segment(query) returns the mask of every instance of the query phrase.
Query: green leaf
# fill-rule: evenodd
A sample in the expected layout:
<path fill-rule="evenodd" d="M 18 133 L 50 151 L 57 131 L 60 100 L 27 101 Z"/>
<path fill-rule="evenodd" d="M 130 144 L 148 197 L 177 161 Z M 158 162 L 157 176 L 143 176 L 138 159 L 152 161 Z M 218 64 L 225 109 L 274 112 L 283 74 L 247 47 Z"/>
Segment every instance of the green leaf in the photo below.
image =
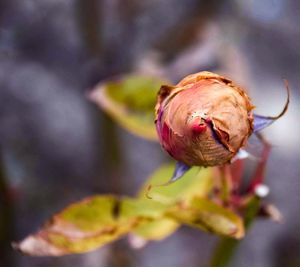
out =
<path fill-rule="evenodd" d="M 193 168 L 184 175 L 181 180 L 179 180 L 172 184 L 165 186 L 157 187 L 153 187 L 149 193 L 147 188 L 150 184 L 155 186 L 156 185 L 165 183 L 172 175 L 175 168 L 175 164 L 169 164 L 161 167 L 153 173 L 142 188 L 138 195 L 142 199 L 152 202 L 159 202 L 164 203 L 168 206 L 173 205 L 179 200 L 189 202 L 189 200 L 196 196 L 203 197 L 210 191 L 212 183 L 211 169 L 200 169 L 196 167 Z M 160 240 L 165 238 L 177 230 L 180 225 L 174 218 L 169 218 L 165 217 L 158 220 L 143 223 L 134 229 L 134 233 L 147 240 Z M 148 199 L 147 193 L 153 199 Z"/>
<path fill-rule="evenodd" d="M 133 233 L 146 240 L 160 240 L 166 237 L 171 234 L 179 227 L 179 223 L 178 223 L 173 219 L 165 217 L 165 214 L 169 207 L 170 206 L 159 202 L 147 199 L 127 199 L 122 203 L 124 203 L 122 215 L 125 216 L 136 216 L 140 218 L 139 222 L 136 226 L 132 231 Z"/>
<path fill-rule="evenodd" d="M 35 234 L 28 237 L 14 246 L 24 253 L 31 255 L 42 256 L 58 256 L 73 253 L 79 253 L 89 251 L 116 239 L 129 231 L 134 225 L 134 220 L 129 220 L 126 222 L 120 222 L 117 216 L 116 212 L 120 204 L 118 199 L 113 196 L 107 195 L 103 196 L 97 196 L 88 198 L 69 206 L 49 220 L 42 229 Z"/>
<path fill-rule="evenodd" d="M 146 240 L 161 240 L 167 237 L 172 234 L 179 228 L 180 224 L 175 220 L 171 218 L 161 218 L 161 219 L 145 222 L 143 222 L 136 227 L 138 228 L 133 229 L 133 233 Z"/>
<path fill-rule="evenodd" d="M 127 197 L 122 200 L 121 204 L 120 208 L 121 206 L 120 218 L 124 220 L 130 220 L 128 219 L 139 217 L 139 218 L 154 219 L 160 218 L 164 215 L 168 208 L 168 206 L 162 203 L 161 203 L 147 199 L 139 199 L 127 198 Z"/>
<path fill-rule="evenodd" d="M 157 140 L 157 136 L 154 123 L 154 109 L 156 102 L 156 95 L 161 85 L 165 83 L 165 82 L 158 78 L 134 75 L 130 75 L 116 81 L 107 81 L 109 82 L 99 84 L 92 92 L 89 97 L 94 102 L 114 119 L 123 127 L 132 133 L 144 138 L 151 140 Z"/>
<path fill-rule="evenodd" d="M 240 216 L 239 216 L 229 209 L 224 208 L 211 201 L 207 199 L 199 198 L 195 198 L 188 204 L 179 202 L 175 207 L 170 208 L 168 215 L 182 223 L 190 225 L 201 229 L 209 232 L 238 239 L 242 238 L 244 235 L 244 227 L 243 222 Z"/>
<path fill-rule="evenodd" d="M 59 213 L 53 216 L 40 231 L 26 238 L 18 244 L 14 244 L 16 248 L 29 255 L 44 256 L 57 256 L 74 253 L 83 253 L 95 249 L 121 237 L 146 222 L 149 223 L 163 218 L 168 206 L 157 202 L 144 199 L 135 199 L 127 198 L 119 199 L 111 195 L 105 195 L 90 197 L 69 206 Z"/>
<path fill-rule="evenodd" d="M 139 193 L 139 197 L 144 198 L 150 197 L 154 200 L 164 203 L 168 203 L 168 204 L 177 202 L 179 200 L 183 201 L 188 202 L 196 196 L 199 197 L 206 197 L 211 190 L 213 184 L 212 173 L 212 168 L 204 168 L 194 167 L 184 174 L 181 179 L 173 183 L 166 186 L 155 186 L 166 183 L 172 175 L 175 168 L 175 164 L 168 164 L 161 167 L 151 175 Z M 153 186 L 149 192 L 148 191 L 149 185 Z"/>
<path fill-rule="evenodd" d="M 241 219 L 231 211 L 223 208 L 205 199 L 210 191 L 212 183 L 212 169 L 203 169 L 193 168 L 179 181 L 166 187 L 155 188 L 151 192 L 154 199 L 149 199 L 145 196 L 146 184 L 140 193 L 140 197 L 135 199 L 126 197 L 120 199 L 111 195 L 96 196 L 90 197 L 69 206 L 51 218 L 42 229 L 14 246 L 24 253 L 37 256 L 57 256 L 75 253 L 81 253 L 93 250 L 117 239 L 131 232 L 146 240 L 159 240 L 171 234 L 183 223 L 187 224 L 222 235 L 238 238 L 243 237 L 243 225 Z M 167 165 L 162 167 L 153 174 L 148 181 L 155 184 L 163 182 L 169 178 L 173 171 L 174 165 Z"/>

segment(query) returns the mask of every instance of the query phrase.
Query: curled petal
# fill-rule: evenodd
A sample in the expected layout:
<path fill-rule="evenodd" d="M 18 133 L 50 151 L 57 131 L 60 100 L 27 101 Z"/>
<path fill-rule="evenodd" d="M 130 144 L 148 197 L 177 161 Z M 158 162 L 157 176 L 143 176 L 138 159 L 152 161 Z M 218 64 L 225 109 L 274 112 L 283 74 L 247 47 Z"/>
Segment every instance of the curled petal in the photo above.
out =
<path fill-rule="evenodd" d="M 284 115 L 288 109 L 289 104 L 290 100 L 290 92 L 289 85 L 287 80 L 284 80 L 286 89 L 287 91 L 287 99 L 284 107 L 280 114 L 279 114 L 276 116 L 265 116 L 254 114 L 254 132 L 257 132 L 262 130 L 270 125 L 275 121 Z"/>

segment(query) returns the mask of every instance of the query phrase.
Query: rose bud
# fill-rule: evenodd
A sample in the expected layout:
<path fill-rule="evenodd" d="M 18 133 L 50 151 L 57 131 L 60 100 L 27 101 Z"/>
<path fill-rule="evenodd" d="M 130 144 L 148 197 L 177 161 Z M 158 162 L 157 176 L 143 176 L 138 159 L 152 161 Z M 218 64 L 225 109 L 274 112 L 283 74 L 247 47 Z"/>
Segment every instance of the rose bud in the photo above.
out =
<path fill-rule="evenodd" d="M 189 166 L 212 166 L 221 165 L 229 162 L 246 143 L 248 138 L 253 130 L 253 118 L 252 111 L 253 107 L 247 94 L 238 86 L 228 79 L 216 74 L 208 72 L 200 72 L 188 76 L 181 81 L 175 86 L 162 86 L 160 90 L 156 110 L 156 127 L 160 142 L 162 146 L 173 158 Z"/>
<path fill-rule="evenodd" d="M 155 108 L 156 114 L 155 124 L 161 145 L 170 155 L 178 161 L 175 171 L 171 179 L 167 184 L 174 182 L 178 179 L 192 166 L 216 166 L 228 163 L 235 157 L 241 159 L 248 157 L 250 154 L 246 151 L 242 149 L 246 144 L 249 137 L 252 133 L 256 133 L 268 126 L 286 113 L 289 103 L 290 91 L 286 79 L 287 99 L 285 105 L 281 113 L 276 116 L 264 116 L 253 114 L 252 111 L 254 107 L 251 102 L 245 91 L 229 79 L 214 73 L 205 71 L 194 74 L 188 76 L 174 86 L 162 85 L 158 94 L 157 104 Z"/>
<path fill-rule="evenodd" d="M 162 85 L 158 95 L 158 101 L 156 107 L 156 127 L 160 142 L 163 148 L 174 158 L 182 164 L 178 166 L 180 172 L 176 175 L 182 176 L 181 172 L 185 172 L 189 166 L 212 166 L 221 165 L 229 162 L 246 143 L 253 130 L 253 116 L 252 111 L 253 107 L 247 94 L 238 86 L 230 80 L 219 75 L 209 72 L 201 72 L 187 76 L 175 86 Z"/>

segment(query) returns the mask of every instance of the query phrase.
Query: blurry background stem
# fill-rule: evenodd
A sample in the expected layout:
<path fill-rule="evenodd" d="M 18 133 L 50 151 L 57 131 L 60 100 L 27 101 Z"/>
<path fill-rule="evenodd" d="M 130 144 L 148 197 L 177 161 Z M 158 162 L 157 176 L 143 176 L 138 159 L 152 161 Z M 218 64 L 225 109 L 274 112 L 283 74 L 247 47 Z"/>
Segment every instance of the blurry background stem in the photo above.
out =
<path fill-rule="evenodd" d="M 100 132 L 101 130 L 101 135 L 103 139 L 102 145 L 103 149 L 103 156 L 102 163 L 105 169 L 105 175 L 102 171 L 102 176 L 106 176 L 106 183 L 109 183 L 109 192 L 112 192 L 116 194 L 121 194 L 123 186 L 122 187 L 121 166 L 121 159 L 118 135 L 116 130 L 116 125 L 108 115 L 103 114 L 103 118 L 101 127 Z M 98 178 L 101 179 L 101 177 Z"/>
<path fill-rule="evenodd" d="M 77 15 L 79 23 L 79 28 L 81 32 L 82 37 L 88 49 L 87 49 L 93 56 L 97 57 L 101 56 L 102 48 L 102 43 L 100 39 L 101 34 L 99 25 L 101 17 L 100 11 L 101 7 L 100 2 L 96 0 L 91 0 L 87 1 L 81 0 L 77 0 Z"/>
<path fill-rule="evenodd" d="M 118 135 L 115 123 L 105 114 L 99 114 L 99 122 L 101 115 L 103 119 L 100 127 L 102 151 L 102 167 L 104 171 L 100 172 L 102 177 L 96 177 L 95 189 L 97 190 L 99 181 L 104 181 L 105 185 L 98 186 L 101 188 L 105 188 L 109 193 L 122 194 L 121 160 L 120 149 L 118 139 Z M 77 12 L 79 23 L 79 27 L 86 46 L 91 56 L 95 59 L 99 66 L 95 66 L 96 77 L 91 77 L 98 82 L 101 78 L 100 73 L 100 62 L 105 60 L 103 53 L 102 40 L 103 37 L 101 29 L 98 25 L 102 25 L 101 15 L 102 15 L 104 3 L 96 0 L 91 0 L 87 1 L 83 0 L 77 0 Z M 134 266 L 127 246 L 123 246 L 124 240 L 112 243 L 108 259 L 108 265 L 115 267 L 129 267 Z M 112 75 L 108 67 L 104 72 L 108 75 Z M 96 82 L 92 80 L 87 82 Z"/>
<path fill-rule="evenodd" d="M 120 172 L 120 152 L 118 144 L 118 137 L 116 131 L 116 127 L 113 121 L 105 114 L 99 112 L 99 116 L 98 120 L 101 121 L 100 128 L 101 138 L 99 138 L 103 147 L 101 160 L 102 169 L 105 169 L 105 185 L 96 185 L 104 178 L 96 176 L 95 191 L 99 188 L 106 188 L 103 190 L 114 193 L 119 194 L 121 193 L 121 180 L 119 176 Z M 104 4 L 96 0 L 85 1 L 83 0 L 77 0 L 77 11 L 79 26 L 81 33 L 83 39 L 90 56 L 100 65 L 101 60 L 103 60 L 102 31 L 99 25 L 101 25 L 101 15 L 103 11 L 103 6 Z M 95 70 L 91 71 L 99 72 L 96 76 L 91 78 L 92 80 L 88 82 L 88 86 L 93 85 L 93 78 L 98 81 L 101 79 L 100 75 L 99 66 L 95 65 Z M 104 176 L 103 171 L 100 176 Z"/>
<path fill-rule="evenodd" d="M 3 164 L 1 154 L 0 155 L 0 266 L 6 266 L 13 267 L 12 257 L 11 253 L 12 249 L 10 245 L 12 238 L 11 234 L 13 231 L 13 221 L 12 216 L 13 212 L 13 208 L 8 186 L 6 182 L 3 168 Z"/>

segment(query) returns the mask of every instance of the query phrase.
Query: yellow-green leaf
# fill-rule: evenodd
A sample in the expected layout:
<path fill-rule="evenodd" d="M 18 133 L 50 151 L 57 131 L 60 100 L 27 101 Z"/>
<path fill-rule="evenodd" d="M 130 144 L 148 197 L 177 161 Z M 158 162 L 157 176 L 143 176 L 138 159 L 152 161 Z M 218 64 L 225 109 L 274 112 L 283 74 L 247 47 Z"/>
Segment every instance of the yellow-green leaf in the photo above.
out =
<path fill-rule="evenodd" d="M 46 256 L 57 256 L 74 253 L 83 253 L 95 249 L 112 241 L 137 228 L 145 223 L 150 223 L 156 220 L 163 219 L 166 211 L 169 207 L 164 204 L 146 199 L 138 199 L 126 198 L 120 199 L 111 195 L 103 195 L 90 197 L 69 206 L 59 213 L 53 216 L 40 231 L 26 238 L 18 244 L 15 245 L 16 248 L 29 255 Z"/>
<path fill-rule="evenodd" d="M 165 214 L 169 207 L 170 206 L 159 202 L 147 199 L 127 199 L 129 198 L 123 200 L 122 216 L 129 217 L 135 216 L 139 218 L 138 224 L 136 226 L 132 231 L 133 233 L 146 240 L 160 240 L 166 237 L 171 234 L 179 227 L 179 223 L 178 223 L 173 219 L 165 217 Z"/>
<path fill-rule="evenodd" d="M 162 203 L 161 203 L 147 199 L 139 199 L 127 198 L 127 197 L 123 199 L 122 200 L 120 208 L 121 209 L 120 216 L 121 219 L 126 220 L 133 218 L 139 217 L 153 219 L 159 218 L 163 216 L 168 208 L 168 206 Z"/>
<path fill-rule="evenodd" d="M 229 209 L 222 207 L 211 201 L 207 199 L 199 198 L 195 198 L 188 204 L 179 202 L 178 204 L 170 209 L 168 213 L 170 217 L 177 219 L 178 221 L 201 229 L 210 232 L 222 235 L 239 239 L 244 236 L 244 227 L 243 222 L 240 216 L 239 216 Z"/>
<path fill-rule="evenodd" d="M 152 202 L 156 201 L 170 205 L 174 205 L 179 200 L 189 202 L 194 196 L 205 197 L 210 190 L 212 183 L 212 176 L 211 169 L 200 169 L 196 167 L 193 168 L 189 171 L 179 180 L 172 184 L 166 186 L 154 187 L 157 185 L 162 184 L 169 180 L 175 168 L 175 164 L 169 164 L 161 167 L 151 175 L 139 193 L 139 197 Z M 165 217 L 159 220 L 148 222 L 144 222 L 134 229 L 134 233 L 148 240 L 160 240 L 167 237 L 177 230 L 180 225 L 174 218 L 167 218 Z M 154 186 L 149 192 L 147 191 L 150 184 Z M 152 199 L 148 199 L 149 195 Z"/>
<path fill-rule="evenodd" d="M 133 228 L 133 233 L 134 233 L 139 236 L 146 240 L 161 240 L 167 237 L 172 234 L 177 230 L 180 225 L 177 221 L 171 218 L 167 218 L 163 218 L 147 222 L 143 222 L 140 224 L 134 229 Z"/>
<path fill-rule="evenodd" d="M 108 194 L 103 196 L 96 196 L 85 199 L 69 206 L 49 220 L 41 230 L 34 234 L 26 238 L 15 246 L 24 253 L 31 255 L 44 256 L 58 256 L 73 253 L 80 253 L 92 250 L 113 240 L 129 232 L 135 224 L 135 219 L 119 221 L 119 217 L 116 213 L 121 202 L 115 197 Z"/>
<path fill-rule="evenodd" d="M 156 171 L 150 177 L 142 188 L 138 195 L 142 198 L 150 197 L 154 200 L 164 203 L 168 203 L 168 204 L 177 202 L 179 200 L 187 202 L 196 196 L 201 197 L 205 197 L 210 192 L 212 185 L 212 168 L 206 168 L 192 167 L 189 171 L 185 173 L 181 179 L 173 183 L 166 186 L 155 186 L 163 184 L 169 180 L 173 173 L 175 168 L 175 164 L 169 164 L 161 167 Z M 149 192 L 148 191 L 149 185 L 153 186 Z"/>
<path fill-rule="evenodd" d="M 150 140 L 157 140 L 157 136 L 154 123 L 154 109 L 156 102 L 156 95 L 161 85 L 166 83 L 160 79 L 152 77 L 133 75 L 128 75 L 116 81 L 109 81 L 104 83 L 100 83 L 90 94 L 90 99 L 105 111 L 123 127 L 132 133 Z"/>

